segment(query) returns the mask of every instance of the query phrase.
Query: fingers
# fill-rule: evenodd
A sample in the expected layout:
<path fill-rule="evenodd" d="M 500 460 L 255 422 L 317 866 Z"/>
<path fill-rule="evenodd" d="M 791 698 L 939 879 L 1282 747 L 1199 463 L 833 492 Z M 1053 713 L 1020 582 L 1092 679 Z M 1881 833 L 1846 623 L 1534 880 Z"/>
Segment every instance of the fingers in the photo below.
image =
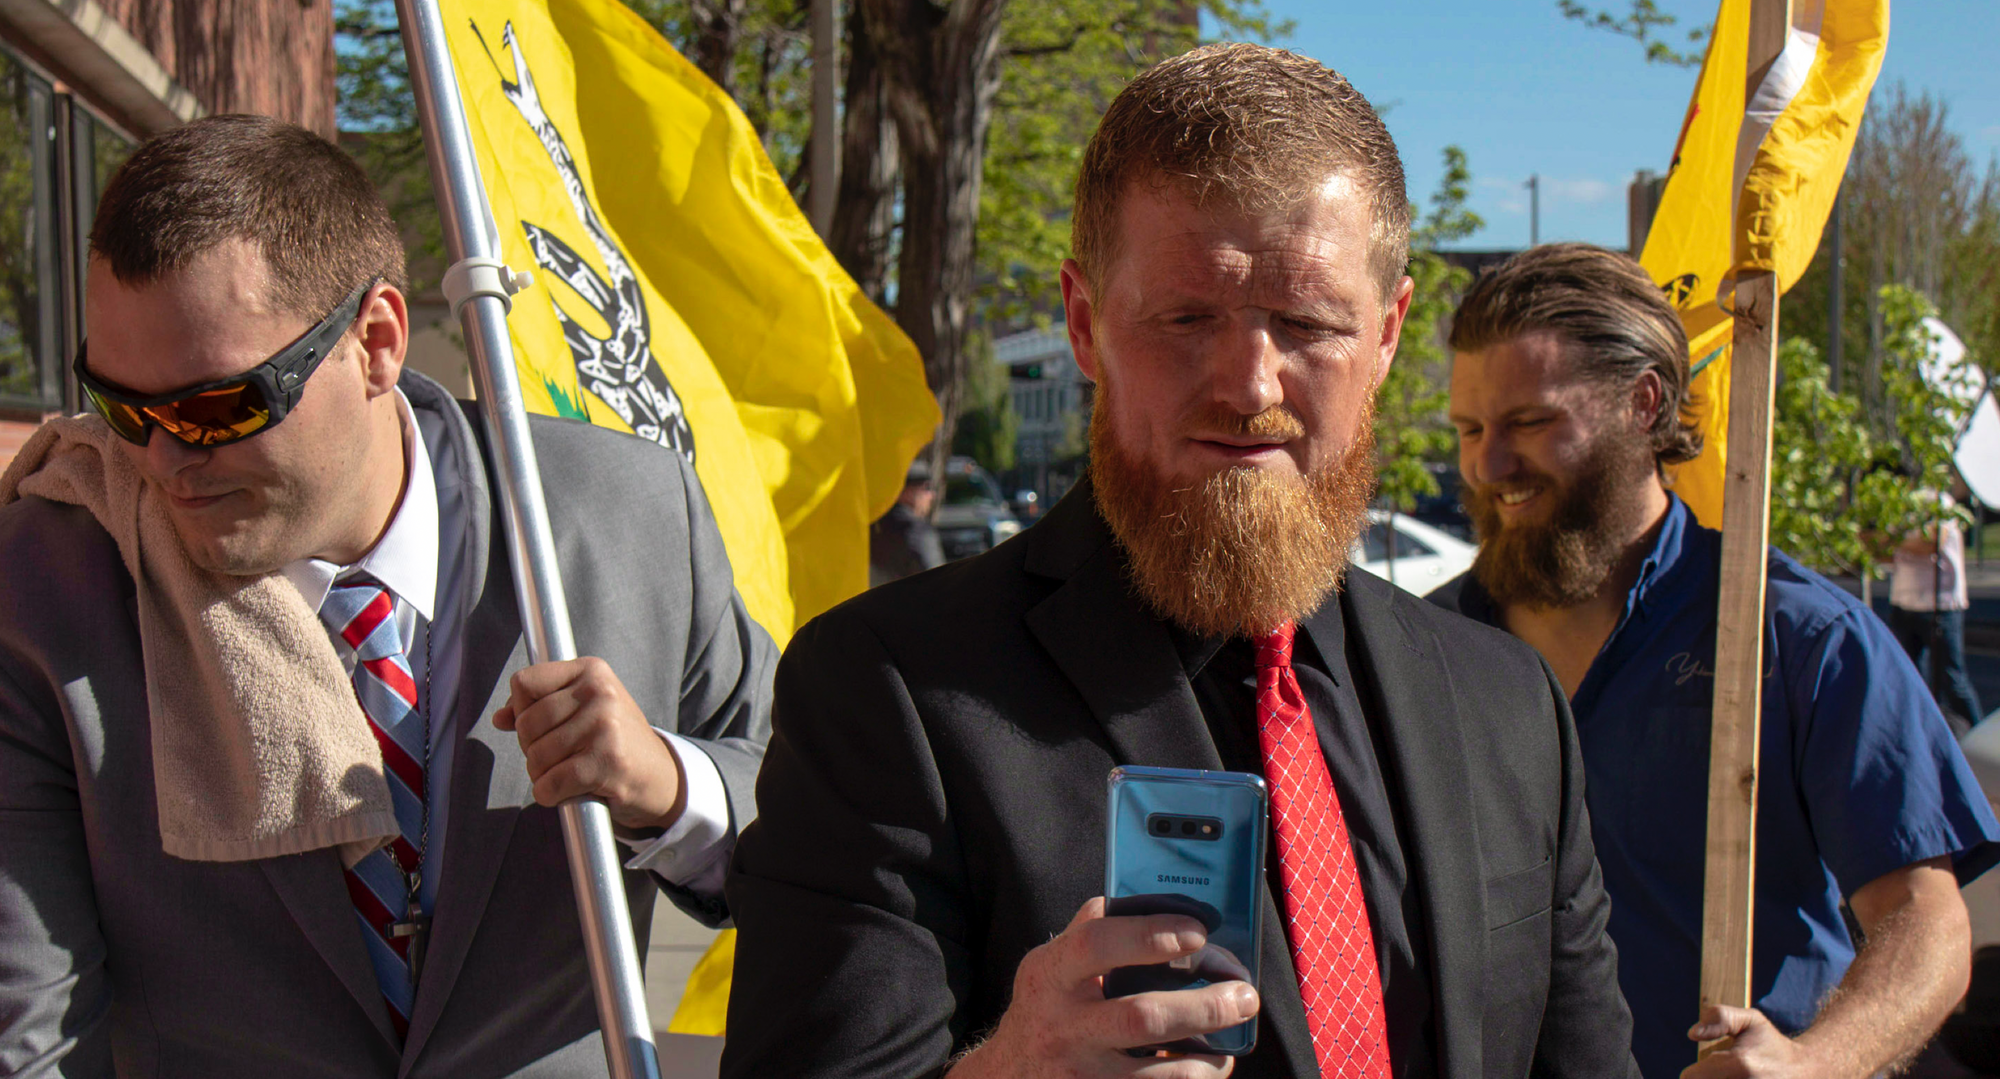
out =
<path fill-rule="evenodd" d="M 1698 1021 L 1688 1030 L 1688 1038 L 1702 1042 L 1741 1035 L 1759 1025 L 1769 1027 L 1769 1022 L 1760 1011 L 1724 1005 L 1711 1005 L 1703 1011 Z"/>
<path fill-rule="evenodd" d="M 512 728 L 519 734 L 524 749 L 579 711 L 595 703 L 616 701 L 624 692 L 623 686 L 607 663 L 595 657 L 585 657 L 577 660 L 537 664 L 515 672 L 510 681 L 510 698 L 503 710 L 511 715 Z M 497 711 L 494 718 L 497 727 L 502 717 Z"/>
<path fill-rule="evenodd" d="M 1196 988 L 1144 993 L 1110 999 L 1103 997 L 1103 976 L 1114 968 L 1162 963 L 1200 952 L 1207 936 L 1198 920 L 1179 915 L 1105 916 L 1105 900 L 1095 897 L 1084 904 L 1063 932 L 1027 955 L 1017 972 L 1013 1000 L 990 1042 L 959 1065 L 968 1077 L 1050 1073 L 1151 1079 L 1219 1079 L 1233 1071 L 1233 1060 L 1215 1054 L 1130 1057 L 1125 1050 L 1141 1046 L 1171 1043 L 1232 1027 L 1257 1014 L 1260 1002 L 1253 987 L 1242 981 L 1224 981 Z"/>
<path fill-rule="evenodd" d="M 524 699 L 531 702 L 598 672 L 609 674 L 609 665 L 595 657 L 581 657 L 573 660 L 544 662 L 526 667 L 516 672 L 510 680 L 513 702 L 518 707 Z"/>
<path fill-rule="evenodd" d="M 1101 900 L 1093 900 L 1099 913 L 1093 919 L 1080 916 L 1052 943 L 1061 945 L 1055 956 L 1057 977 L 1066 982 L 1090 982 L 1117 967 L 1162 963 L 1195 953 L 1206 943 L 1206 934 L 1200 922 L 1186 916 L 1165 914 L 1140 916 L 1104 917 Z"/>
<path fill-rule="evenodd" d="M 1170 1054 L 1148 1060 L 1134 1060 L 1134 1067 L 1125 1073 L 1137 1079 L 1221 1079 L 1233 1073 L 1234 1057 L 1194 1054 L 1181 1055 Z"/>
<path fill-rule="evenodd" d="M 1255 989 L 1245 982 L 1214 983 L 1200 988 L 1146 993 L 1107 1001 L 1096 1011 L 1097 1025 L 1107 1045 L 1136 1046 L 1169 1043 L 1232 1027 L 1256 1015 L 1261 1004 Z"/>
<path fill-rule="evenodd" d="M 515 732 L 538 805 L 553 807 L 582 796 L 604 799 L 616 823 L 633 828 L 664 827 L 681 812 L 681 765 L 675 754 L 662 740 L 606 661 L 585 656 L 575 660 L 537 664 L 515 672 L 510 681 L 510 700 L 491 717 L 497 728 Z"/>

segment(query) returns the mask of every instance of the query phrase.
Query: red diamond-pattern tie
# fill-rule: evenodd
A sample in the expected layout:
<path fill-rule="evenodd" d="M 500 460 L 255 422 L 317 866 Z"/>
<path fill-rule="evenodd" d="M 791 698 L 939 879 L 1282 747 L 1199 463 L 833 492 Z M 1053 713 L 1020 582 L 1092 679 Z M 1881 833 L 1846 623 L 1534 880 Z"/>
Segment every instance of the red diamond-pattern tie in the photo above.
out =
<path fill-rule="evenodd" d="M 1322 1075 L 1330 1079 L 1389 1079 L 1390 1066 L 1381 986 L 1370 922 L 1341 807 L 1291 662 L 1295 625 L 1289 622 L 1257 640 L 1257 703 L 1260 739 L 1270 796 L 1283 893 L 1282 908 L 1313 1044 Z"/>

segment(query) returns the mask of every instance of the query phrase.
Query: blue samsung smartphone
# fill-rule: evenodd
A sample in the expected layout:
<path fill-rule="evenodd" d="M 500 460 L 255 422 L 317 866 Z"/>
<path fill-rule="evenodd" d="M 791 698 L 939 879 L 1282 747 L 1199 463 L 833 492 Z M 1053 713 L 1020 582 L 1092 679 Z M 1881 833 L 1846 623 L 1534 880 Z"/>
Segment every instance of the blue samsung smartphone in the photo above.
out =
<path fill-rule="evenodd" d="M 1235 978 L 1257 987 L 1268 797 L 1264 779 L 1248 773 L 1123 766 L 1110 772 L 1105 892 L 1108 915 L 1185 914 L 1204 923 L 1208 943 L 1199 953 L 1167 964 L 1118 968 L 1105 975 L 1104 990 L 1107 998 L 1152 991 L 1192 988 Z M 1254 1019 L 1194 1039 L 1133 1049 L 1245 1055 L 1255 1047 L 1258 1022 Z"/>

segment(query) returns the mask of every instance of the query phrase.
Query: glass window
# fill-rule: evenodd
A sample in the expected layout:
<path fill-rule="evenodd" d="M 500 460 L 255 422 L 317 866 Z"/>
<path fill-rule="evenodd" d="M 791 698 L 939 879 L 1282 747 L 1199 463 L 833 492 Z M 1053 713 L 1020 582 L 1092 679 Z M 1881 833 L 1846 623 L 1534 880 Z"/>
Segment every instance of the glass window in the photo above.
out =
<path fill-rule="evenodd" d="M 61 373 L 55 360 L 53 226 L 52 194 L 48 180 L 51 162 L 50 87 L 10 54 L 0 50 L 0 403 L 36 409 L 60 405 Z"/>
<path fill-rule="evenodd" d="M 0 410 L 27 419 L 64 407 L 68 360 L 81 334 L 83 268 L 97 197 L 133 147 L 116 129 L 92 116 L 70 93 L 57 93 L 48 81 L 11 52 L 0 47 Z"/>
<path fill-rule="evenodd" d="M 92 135 L 92 153 L 94 169 L 94 190 L 100 196 L 112 176 L 134 150 L 134 145 L 118 132 L 101 122 L 90 118 L 89 125 Z"/>

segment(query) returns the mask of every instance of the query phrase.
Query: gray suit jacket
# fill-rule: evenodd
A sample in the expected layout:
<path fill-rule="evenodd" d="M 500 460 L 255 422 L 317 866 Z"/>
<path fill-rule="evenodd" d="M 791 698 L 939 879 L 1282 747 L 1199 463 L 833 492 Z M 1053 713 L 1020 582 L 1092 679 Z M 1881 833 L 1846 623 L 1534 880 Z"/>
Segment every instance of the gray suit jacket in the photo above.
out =
<path fill-rule="evenodd" d="M 465 487 L 472 531 L 464 669 L 448 731 L 458 739 L 434 933 L 405 1046 L 397 1047 L 332 850 L 238 864 L 182 861 L 161 852 L 133 584 L 110 538 L 85 510 L 31 498 L 0 508 L 0 1073 L 97 1077 L 560 1077 L 604 1075 L 596 1012 L 556 812 L 536 806 L 515 736 L 484 721 L 507 698 L 509 674 L 527 664 L 511 571 L 491 499 L 483 446 L 461 407 L 433 382 L 407 372 L 402 383 L 428 439 L 452 439 L 463 467 L 438 481 Z M 739 826 L 754 816 L 753 783 L 768 735 L 773 642 L 745 613 L 711 514 L 693 473 L 677 455 L 648 442 L 567 420 L 531 419 L 545 490 L 579 651 L 606 658 L 655 724 L 697 740 L 718 764 Z M 626 874 L 637 940 L 646 940 L 656 877 Z M 670 896 L 708 922 L 724 921 L 727 911 L 666 886 Z"/>

